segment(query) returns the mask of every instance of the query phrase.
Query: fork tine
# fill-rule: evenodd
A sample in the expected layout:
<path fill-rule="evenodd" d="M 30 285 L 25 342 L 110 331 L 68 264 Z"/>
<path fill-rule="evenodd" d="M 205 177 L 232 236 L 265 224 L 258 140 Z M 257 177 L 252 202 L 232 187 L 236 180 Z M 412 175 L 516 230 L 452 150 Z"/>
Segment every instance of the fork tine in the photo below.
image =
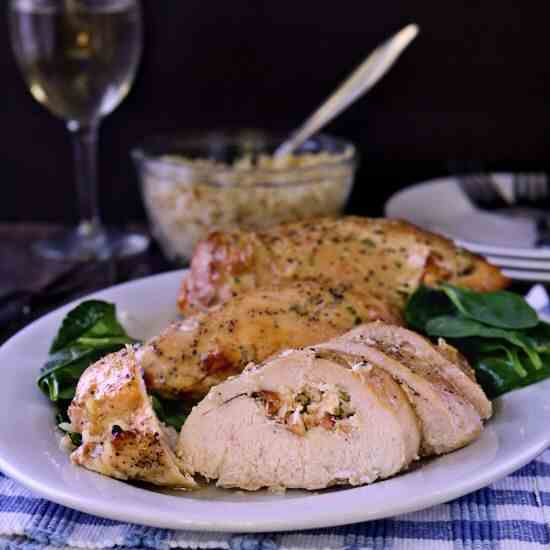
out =
<path fill-rule="evenodd" d="M 535 175 L 534 174 L 530 174 L 529 180 L 530 186 L 530 198 L 533 203 L 537 203 L 536 202 L 539 196 L 538 187 L 538 183 Z"/>
<path fill-rule="evenodd" d="M 461 188 L 473 205 L 482 209 L 493 209 L 506 206 L 506 202 L 501 195 L 490 175 L 486 174 L 469 174 L 459 179 L 459 183 Z"/>
<path fill-rule="evenodd" d="M 541 198 L 541 203 L 544 208 L 547 208 L 549 204 L 550 198 L 550 192 L 548 178 L 546 173 L 542 173 L 538 175 L 540 176 L 541 186 L 543 189 L 543 195 Z"/>
<path fill-rule="evenodd" d="M 547 188 L 547 183 L 545 175 L 538 173 L 540 174 L 535 174 L 535 177 L 537 182 L 538 200 L 543 201 L 546 197 L 548 193 Z"/>
<path fill-rule="evenodd" d="M 526 174 L 522 173 L 519 173 L 514 176 L 514 185 L 513 183 L 514 191 L 514 201 L 516 205 L 525 204 L 528 200 L 528 178 Z"/>
<path fill-rule="evenodd" d="M 531 173 L 527 174 L 518 174 L 514 180 L 514 196 L 516 204 L 533 205 L 538 204 L 545 199 L 548 195 L 547 180 L 545 174 L 538 174 Z"/>

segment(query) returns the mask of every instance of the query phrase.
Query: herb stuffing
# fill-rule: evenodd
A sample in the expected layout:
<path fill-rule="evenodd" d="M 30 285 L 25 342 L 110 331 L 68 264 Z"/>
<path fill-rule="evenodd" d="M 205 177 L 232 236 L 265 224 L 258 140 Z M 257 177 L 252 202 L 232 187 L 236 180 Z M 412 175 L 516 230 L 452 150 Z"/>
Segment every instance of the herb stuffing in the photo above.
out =
<path fill-rule="evenodd" d="M 81 434 L 70 431 L 70 421 L 67 411 L 76 391 L 78 382 L 87 367 L 109 354 L 117 351 L 128 345 L 138 345 L 139 341 L 129 336 L 117 318 L 115 304 L 97 300 L 89 300 L 81 303 L 66 315 L 51 345 L 48 357 L 37 380 L 38 387 L 54 405 L 56 410 L 56 423 L 59 429 L 67 434 L 75 446 L 81 445 Z M 154 408 L 161 421 L 179 430 L 185 419 L 189 408 L 177 402 L 171 402 L 152 395 Z"/>
<path fill-rule="evenodd" d="M 405 311 L 405 317 L 409 327 L 433 338 L 444 338 L 467 357 L 475 371 L 479 382 L 489 397 L 493 398 L 510 391 L 550 377 L 550 324 L 540 321 L 537 314 L 520 295 L 505 291 L 481 293 L 444 284 L 437 290 L 421 286 L 409 299 Z"/>

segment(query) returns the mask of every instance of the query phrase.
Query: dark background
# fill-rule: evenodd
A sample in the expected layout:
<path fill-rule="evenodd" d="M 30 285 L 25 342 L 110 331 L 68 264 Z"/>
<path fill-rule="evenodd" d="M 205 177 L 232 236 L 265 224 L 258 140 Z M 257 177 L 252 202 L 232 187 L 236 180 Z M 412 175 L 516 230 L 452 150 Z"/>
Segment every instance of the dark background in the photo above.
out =
<path fill-rule="evenodd" d="M 550 126 L 550 41 L 547 27 L 550 13 L 542 1 L 488 0 L 477 2 L 426 0 L 419 2 L 387 1 L 233 0 L 226 2 L 143 0 L 147 47 L 134 89 L 124 102 L 103 124 L 100 149 L 101 201 L 104 217 L 112 223 L 143 219 L 135 174 L 128 153 L 143 137 L 160 132 L 204 128 L 263 127 L 287 131 L 297 125 L 359 63 L 370 49 L 408 22 L 418 22 L 422 33 L 390 74 L 371 93 L 344 114 L 327 129 L 358 143 L 363 163 L 349 209 L 356 213 L 379 214 L 385 199 L 396 189 L 423 179 L 459 171 L 484 169 L 547 170 L 550 158 L 547 137 Z M 2 82 L 2 175 L 4 192 L 0 204 L 0 221 L 34 220 L 73 222 L 76 218 L 70 144 L 64 126 L 31 98 L 15 66 L 8 40 L 6 13 L 0 9 L 0 71 Z"/>

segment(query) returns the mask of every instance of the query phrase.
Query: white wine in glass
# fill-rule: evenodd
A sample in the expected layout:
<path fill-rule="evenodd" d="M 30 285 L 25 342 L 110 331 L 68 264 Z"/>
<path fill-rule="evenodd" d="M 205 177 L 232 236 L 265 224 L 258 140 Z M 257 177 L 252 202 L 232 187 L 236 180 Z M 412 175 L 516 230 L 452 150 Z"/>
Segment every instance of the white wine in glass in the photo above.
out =
<path fill-rule="evenodd" d="M 80 222 L 76 229 L 57 238 L 35 243 L 35 250 L 42 255 L 52 258 L 75 260 L 83 260 L 113 255 L 122 256 L 142 252 L 148 246 L 148 238 L 139 232 L 124 233 L 106 229 L 100 221 L 97 203 L 97 138 L 100 121 L 120 104 L 131 88 L 142 51 L 142 21 L 139 0 L 9 0 L 9 15 L 12 44 L 18 64 L 34 98 L 66 122 L 73 139 Z"/>

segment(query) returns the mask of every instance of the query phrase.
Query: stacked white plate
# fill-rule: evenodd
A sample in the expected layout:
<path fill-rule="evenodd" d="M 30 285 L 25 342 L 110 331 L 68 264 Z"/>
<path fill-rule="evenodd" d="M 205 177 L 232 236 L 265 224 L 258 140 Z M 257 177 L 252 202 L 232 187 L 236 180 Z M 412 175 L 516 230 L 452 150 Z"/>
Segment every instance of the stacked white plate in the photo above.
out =
<path fill-rule="evenodd" d="M 459 246 L 485 256 L 489 262 L 500 267 L 505 275 L 516 280 L 550 282 L 550 247 L 541 247 L 536 245 L 537 236 L 536 223 L 533 219 L 513 217 L 476 208 L 461 188 L 458 177 L 448 177 L 417 184 L 393 195 L 386 204 L 385 211 L 387 217 L 403 219 L 429 230 L 445 235 L 455 241 Z M 499 173 L 490 175 L 503 197 L 511 197 L 513 192 L 514 174 Z"/>

